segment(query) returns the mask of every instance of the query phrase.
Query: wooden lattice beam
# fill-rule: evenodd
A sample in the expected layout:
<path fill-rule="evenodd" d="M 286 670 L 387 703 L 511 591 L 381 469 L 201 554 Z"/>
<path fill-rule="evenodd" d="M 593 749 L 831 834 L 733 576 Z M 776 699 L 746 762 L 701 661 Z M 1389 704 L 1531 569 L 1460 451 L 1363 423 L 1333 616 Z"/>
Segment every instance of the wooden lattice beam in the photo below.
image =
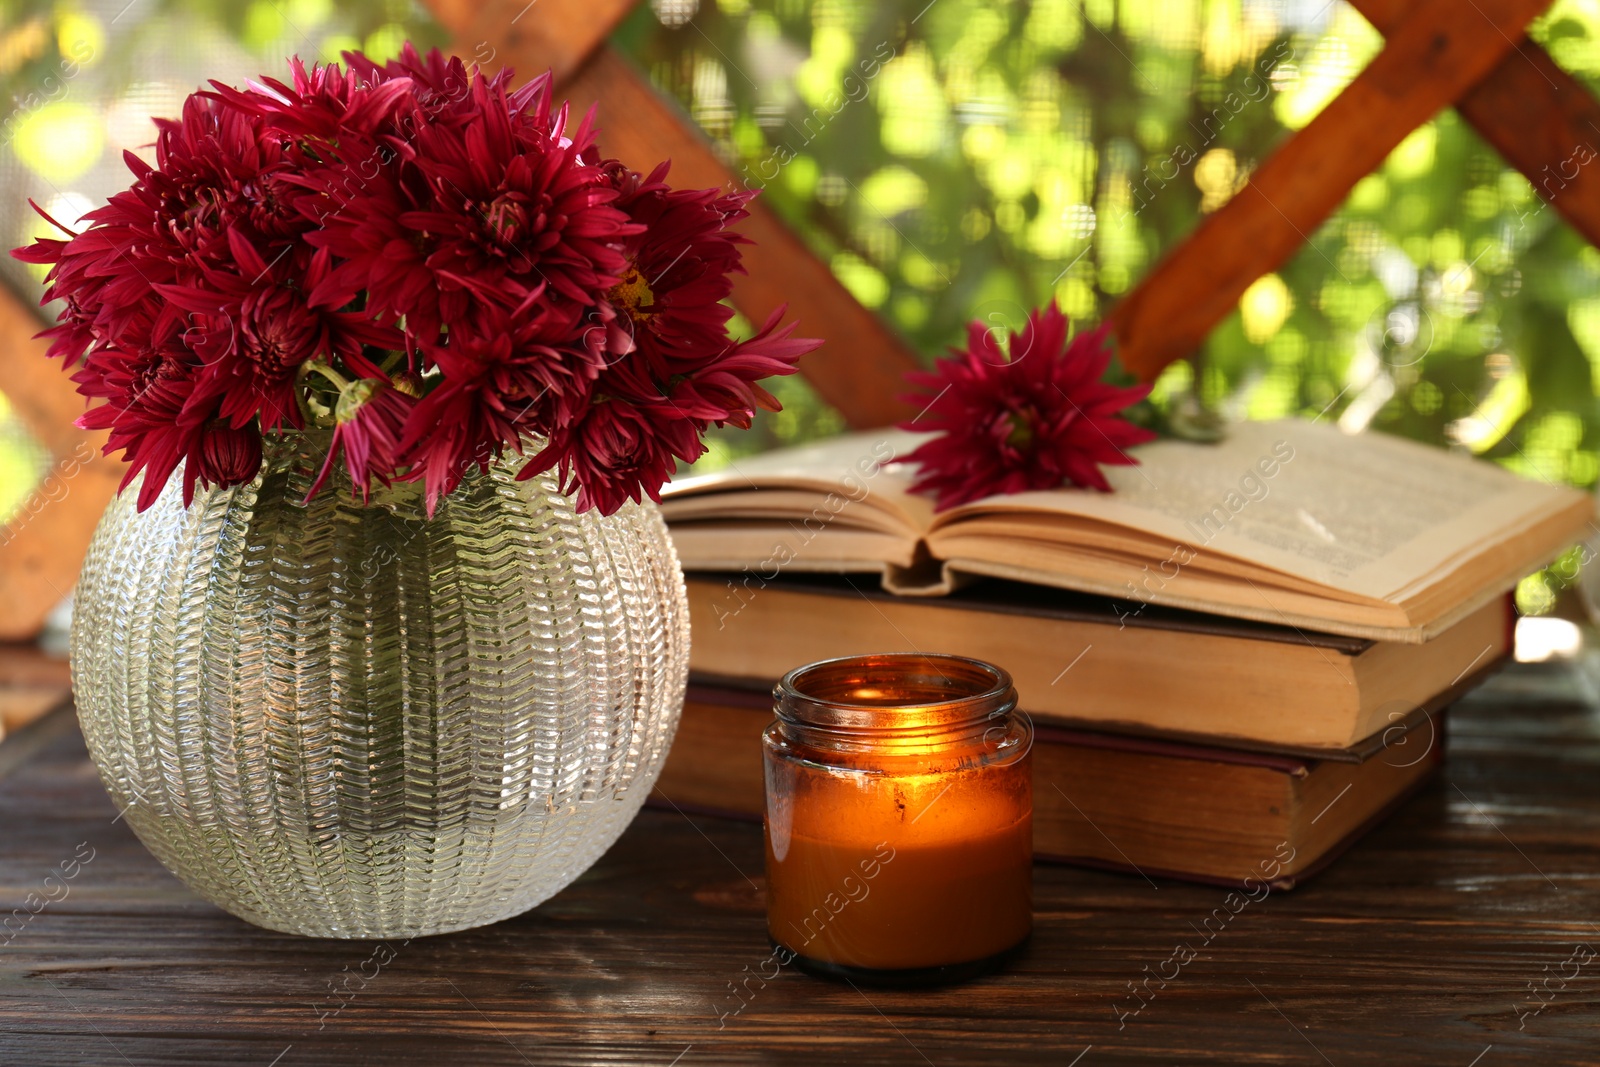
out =
<path fill-rule="evenodd" d="M 1600 102 L 1575 78 L 1559 67 L 1537 43 L 1524 38 L 1479 82 L 1456 101 L 1456 109 L 1505 160 L 1523 173 L 1550 204 L 1591 243 L 1600 245 L 1600 167 L 1586 165 L 1600 158 Z M 1406 22 L 1413 0 L 1351 0 L 1352 6 L 1386 37 L 1393 34 Z"/>
<path fill-rule="evenodd" d="M 0 283 L 0 383 L 17 416 L 50 454 L 50 466 L 40 483 L 8 525 L 0 529 L 0 640 L 28 639 L 37 634 L 50 610 L 71 590 L 97 520 L 115 492 L 125 469 L 121 464 L 99 454 L 104 434 L 80 431 L 73 422 L 83 409 L 83 400 L 57 361 L 47 358 L 47 343 L 33 337 L 42 327 L 38 315 L 8 287 Z"/>
<path fill-rule="evenodd" d="M 453 35 L 456 54 L 491 71 L 508 65 L 525 77 L 550 70 L 558 83 L 566 81 L 601 45 L 639 0 L 436 0 L 426 0 L 437 21 Z"/>
<path fill-rule="evenodd" d="M 1286 139 L 1251 175 L 1245 186 L 1224 206 L 1209 216 L 1112 311 L 1122 362 L 1135 373 L 1151 379 L 1167 365 L 1196 351 L 1210 331 L 1232 310 L 1252 282 L 1285 263 L 1343 201 L 1356 182 L 1375 169 L 1406 136 L 1441 109 L 1461 98 L 1512 52 L 1528 23 L 1549 5 L 1547 0 L 1425 0 L 1412 6 L 1373 61 L 1305 127 Z"/>

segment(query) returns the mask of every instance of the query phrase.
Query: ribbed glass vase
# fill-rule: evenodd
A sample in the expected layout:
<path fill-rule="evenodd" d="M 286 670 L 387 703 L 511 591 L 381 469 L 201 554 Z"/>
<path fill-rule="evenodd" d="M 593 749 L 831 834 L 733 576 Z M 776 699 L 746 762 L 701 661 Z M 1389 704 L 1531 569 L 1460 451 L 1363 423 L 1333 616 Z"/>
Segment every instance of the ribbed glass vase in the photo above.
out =
<path fill-rule="evenodd" d="M 659 773 L 680 715 L 687 675 L 688 625 L 683 576 L 656 508 L 630 505 L 609 517 L 580 513 L 549 477 L 516 482 L 510 462 L 471 476 L 427 519 L 414 492 L 400 488 L 362 507 L 345 478 L 304 504 L 316 458 L 280 445 L 248 486 L 199 493 L 185 509 L 177 477 L 148 512 L 136 513 L 132 488 L 112 503 L 97 530 L 78 585 L 72 639 L 74 685 L 82 728 L 107 789 L 147 848 L 195 891 L 248 922 L 296 934 L 348 938 L 411 937 L 474 927 L 520 913 L 558 892 L 598 858 L 634 817 Z"/>

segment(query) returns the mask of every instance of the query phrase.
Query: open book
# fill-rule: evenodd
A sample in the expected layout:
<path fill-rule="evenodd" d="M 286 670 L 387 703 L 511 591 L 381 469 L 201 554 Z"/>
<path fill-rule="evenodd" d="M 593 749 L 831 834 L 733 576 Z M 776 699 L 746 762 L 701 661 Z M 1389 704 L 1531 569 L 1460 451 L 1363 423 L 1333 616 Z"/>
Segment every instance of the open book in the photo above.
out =
<path fill-rule="evenodd" d="M 1162 440 L 1134 449 L 1139 466 L 1104 468 L 1114 493 L 1067 489 L 990 497 L 935 514 L 930 499 L 908 492 L 915 471 L 900 462 L 925 436 L 892 429 L 858 433 L 740 461 L 724 470 L 675 482 L 666 489 L 663 510 L 685 569 L 740 572 L 752 590 L 786 572 L 879 572 L 885 589 L 905 595 L 942 595 L 972 576 L 992 576 L 1366 638 L 1421 643 L 1508 589 L 1593 529 L 1594 502 L 1582 491 L 1530 482 L 1493 465 L 1380 433 L 1349 436 L 1328 425 L 1286 421 L 1239 424 L 1220 445 Z"/>

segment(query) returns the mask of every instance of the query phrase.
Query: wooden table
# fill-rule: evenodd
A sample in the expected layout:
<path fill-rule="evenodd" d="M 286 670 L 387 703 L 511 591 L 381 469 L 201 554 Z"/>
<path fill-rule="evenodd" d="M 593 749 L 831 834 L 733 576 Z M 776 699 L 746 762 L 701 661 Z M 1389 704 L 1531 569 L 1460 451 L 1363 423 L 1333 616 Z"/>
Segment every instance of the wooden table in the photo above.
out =
<path fill-rule="evenodd" d="M 745 981 L 765 960 L 759 829 L 750 825 L 649 810 L 590 872 L 544 907 L 490 928 L 401 944 L 304 940 L 254 928 L 195 898 L 142 849 L 101 790 L 69 712 L 52 713 L 0 748 L 0 913 L 25 903 L 64 862 L 75 872 L 68 894 L 0 935 L 0 1064 L 242 1064 L 256 1067 L 343 1064 L 915 1064 L 1008 1063 L 1424 1064 L 1451 1067 L 1600 1063 L 1600 961 L 1576 946 L 1600 950 L 1600 671 L 1569 666 L 1513 667 L 1456 711 L 1445 772 L 1383 827 L 1315 881 L 1249 906 L 1135 1016 L 1131 989 L 1222 902 L 1224 890 L 1051 866 L 1037 869 L 1037 934 L 1012 970 L 962 987 L 914 992 L 852 989 L 786 971 L 771 982 Z"/>

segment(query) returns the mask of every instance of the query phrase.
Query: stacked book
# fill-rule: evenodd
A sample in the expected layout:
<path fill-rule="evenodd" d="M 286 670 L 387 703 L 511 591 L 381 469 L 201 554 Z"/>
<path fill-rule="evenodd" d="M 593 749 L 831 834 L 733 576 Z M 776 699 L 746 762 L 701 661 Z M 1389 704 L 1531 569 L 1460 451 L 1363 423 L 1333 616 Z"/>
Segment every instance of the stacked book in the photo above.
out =
<path fill-rule="evenodd" d="M 760 733 L 771 719 L 770 687 L 788 669 L 818 659 L 883 651 L 946 652 L 988 660 L 1008 670 L 1035 725 L 1035 844 L 1040 857 L 1232 884 L 1251 878 L 1289 887 L 1324 864 L 1421 785 L 1443 756 L 1442 709 L 1510 655 L 1515 618 L 1509 594 L 1518 580 L 1588 533 L 1594 506 L 1585 493 L 1528 482 L 1492 465 L 1379 434 L 1352 436 L 1311 422 L 1244 423 L 1216 446 L 1165 440 L 1137 449 L 1140 466 L 1107 469 L 1112 494 L 1069 489 L 992 497 L 935 514 L 900 462 L 921 436 L 893 430 L 855 434 L 759 457 L 672 485 L 664 509 L 689 580 L 692 683 L 679 736 L 658 787 L 659 800 L 682 808 L 758 817 L 763 807 Z"/>

